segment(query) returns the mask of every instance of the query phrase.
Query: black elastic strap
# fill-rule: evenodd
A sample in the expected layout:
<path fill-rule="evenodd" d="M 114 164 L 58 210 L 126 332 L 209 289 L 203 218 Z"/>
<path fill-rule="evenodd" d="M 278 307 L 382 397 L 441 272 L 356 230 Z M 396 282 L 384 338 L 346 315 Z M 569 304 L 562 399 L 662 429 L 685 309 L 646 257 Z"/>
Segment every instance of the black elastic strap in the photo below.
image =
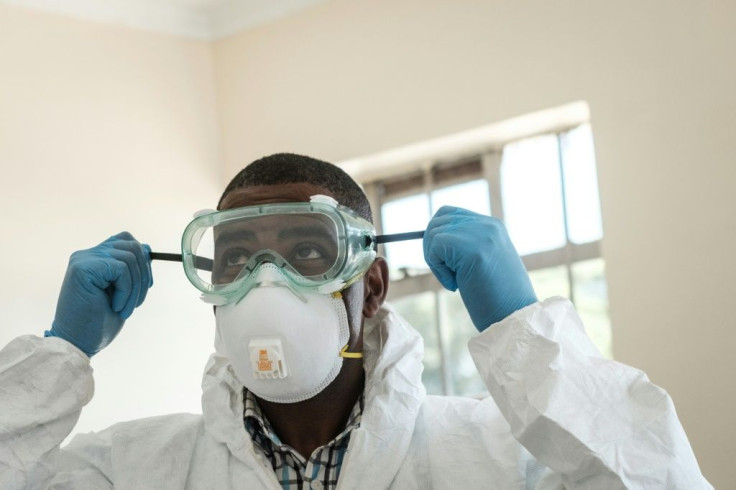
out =
<path fill-rule="evenodd" d="M 178 262 L 182 262 L 182 254 L 166 253 L 151 252 L 149 257 L 153 260 L 171 261 Z"/>
<path fill-rule="evenodd" d="M 376 244 L 388 243 L 393 242 L 410 240 L 423 238 L 424 234 L 424 230 L 418 231 L 401 233 L 382 235 L 377 235 L 375 239 Z"/>
<path fill-rule="evenodd" d="M 379 235 L 375 236 L 375 243 L 378 244 L 417 239 L 421 239 L 424 235 L 424 231 L 416 231 L 414 232 L 410 232 L 393 234 Z M 150 252 L 150 258 L 154 260 L 182 262 L 182 254 Z M 194 267 L 200 270 L 213 271 L 213 261 L 210 259 L 198 256 L 194 256 Z"/>
<path fill-rule="evenodd" d="M 178 262 L 182 262 L 183 260 L 181 254 L 165 253 L 151 252 L 149 257 L 153 260 L 171 261 Z M 194 256 L 194 267 L 200 270 L 212 271 L 214 266 L 213 260 L 204 257 L 198 256 Z"/>

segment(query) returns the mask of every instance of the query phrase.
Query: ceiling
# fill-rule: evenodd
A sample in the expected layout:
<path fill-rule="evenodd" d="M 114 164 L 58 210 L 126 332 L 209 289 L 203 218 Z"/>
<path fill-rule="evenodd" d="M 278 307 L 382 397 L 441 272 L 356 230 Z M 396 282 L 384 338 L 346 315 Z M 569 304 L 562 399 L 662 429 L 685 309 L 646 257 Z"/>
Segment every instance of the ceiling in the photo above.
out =
<path fill-rule="evenodd" d="M 198 39 L 210 40 L 217 39 L 250 29 L 294 14 L 312 6 L 330 0 L 60 0 L 0 0 L 0 5 L 16 6 L 91 21 L 140 29 Z"/>

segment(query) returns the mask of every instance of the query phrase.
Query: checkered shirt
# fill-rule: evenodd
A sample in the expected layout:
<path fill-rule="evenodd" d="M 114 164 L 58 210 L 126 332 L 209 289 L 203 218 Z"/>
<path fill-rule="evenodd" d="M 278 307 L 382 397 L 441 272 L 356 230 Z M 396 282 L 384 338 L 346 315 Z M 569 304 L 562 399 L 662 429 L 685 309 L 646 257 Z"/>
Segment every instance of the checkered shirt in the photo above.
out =
<path fill-rule="evenodd" d="M 363 395 L 354 406 L 344 430 L 334 439 L 324 446 L 317 448 L 307 460 L 292 448 L 281 442 L 260 408 L 254 395 L 244 388 L 244 421 L 246 430 L 250 434 L 255 446 L 270 462 L 277 478 L 284 489 L 302 490 L 309 489 L 335 489 L 352 430 L 359 427 L 364 404 Z"/>

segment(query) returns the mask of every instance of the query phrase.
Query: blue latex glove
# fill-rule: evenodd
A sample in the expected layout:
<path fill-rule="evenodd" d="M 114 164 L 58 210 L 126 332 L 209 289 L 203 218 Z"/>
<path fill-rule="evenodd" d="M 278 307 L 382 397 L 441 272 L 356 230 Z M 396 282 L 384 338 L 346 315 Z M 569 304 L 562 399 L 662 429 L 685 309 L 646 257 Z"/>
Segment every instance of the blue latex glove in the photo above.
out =
<path fill-rule="evenodd" d="M 531 282 L 524 266 L 512 243 L 502 222 L 498 219 L 482 215 L 460 208 L 443 206 L 430 221 L 423 242 L 425 259 L 434 274 L 443 286 L 452 291 L 459 288 L 461 296 L 475 326 L 480 331 L 505 318 L 516 311 L 537 301 Z"/>
<path fill-rule="evenodd" d="M 94 248 L 75 252 L 71 256 L 59 297 L 55 317 L 51 330 L 45 332 L 45 336 L 54 336 L 67 340 L 91 357 L 109 344 L 117 336 L 125 321 L 144 300 L 148 290 L 153 285 L 151 268 L 150 246 L 141 244 L 128 232 L 123 232 L 110 238 Z"/>

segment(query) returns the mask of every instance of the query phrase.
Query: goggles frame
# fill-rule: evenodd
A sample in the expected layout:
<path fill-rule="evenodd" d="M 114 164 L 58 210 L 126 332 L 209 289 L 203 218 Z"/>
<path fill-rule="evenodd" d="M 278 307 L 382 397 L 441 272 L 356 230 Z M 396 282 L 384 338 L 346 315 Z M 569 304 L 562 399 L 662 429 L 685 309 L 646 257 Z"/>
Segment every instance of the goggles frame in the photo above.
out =
<path fill-rule="evenodd" d="M 372 224 L 359 216 L 350 208 L 340 205 L 330 196 L 316 195 L 308 202 L 276 203 L 242 207 L 221 211 L 210 210 L 198 213 L 185 229 L 181 239 L 182 261 L 187 279 L 202 293 L 202 298 L 205 302 L 221 305 L 238 301 L 256 285 L 255 278 L 260 267 L 265 264 L 272 264 L 279 268 L 291 289 L 329 294 L 344 289 L 365 273 L 376 257 L 376 233 Z M 326 216 L 335 225 L 337 234 L 337 256 L 332 266 L 319 276 L 303 276 L 275 251 L 266 249 L 259 252 L 249 259 L 235 279 L 227 284 L 215 284 L 200 277 L 199 271 L 213 269 L 214 261 L 194 254 L 205 232 L 211 228 L 246 218 L 255 218 L 273 215 L 285 215 L 290 214 L 316 214 Z"/>

